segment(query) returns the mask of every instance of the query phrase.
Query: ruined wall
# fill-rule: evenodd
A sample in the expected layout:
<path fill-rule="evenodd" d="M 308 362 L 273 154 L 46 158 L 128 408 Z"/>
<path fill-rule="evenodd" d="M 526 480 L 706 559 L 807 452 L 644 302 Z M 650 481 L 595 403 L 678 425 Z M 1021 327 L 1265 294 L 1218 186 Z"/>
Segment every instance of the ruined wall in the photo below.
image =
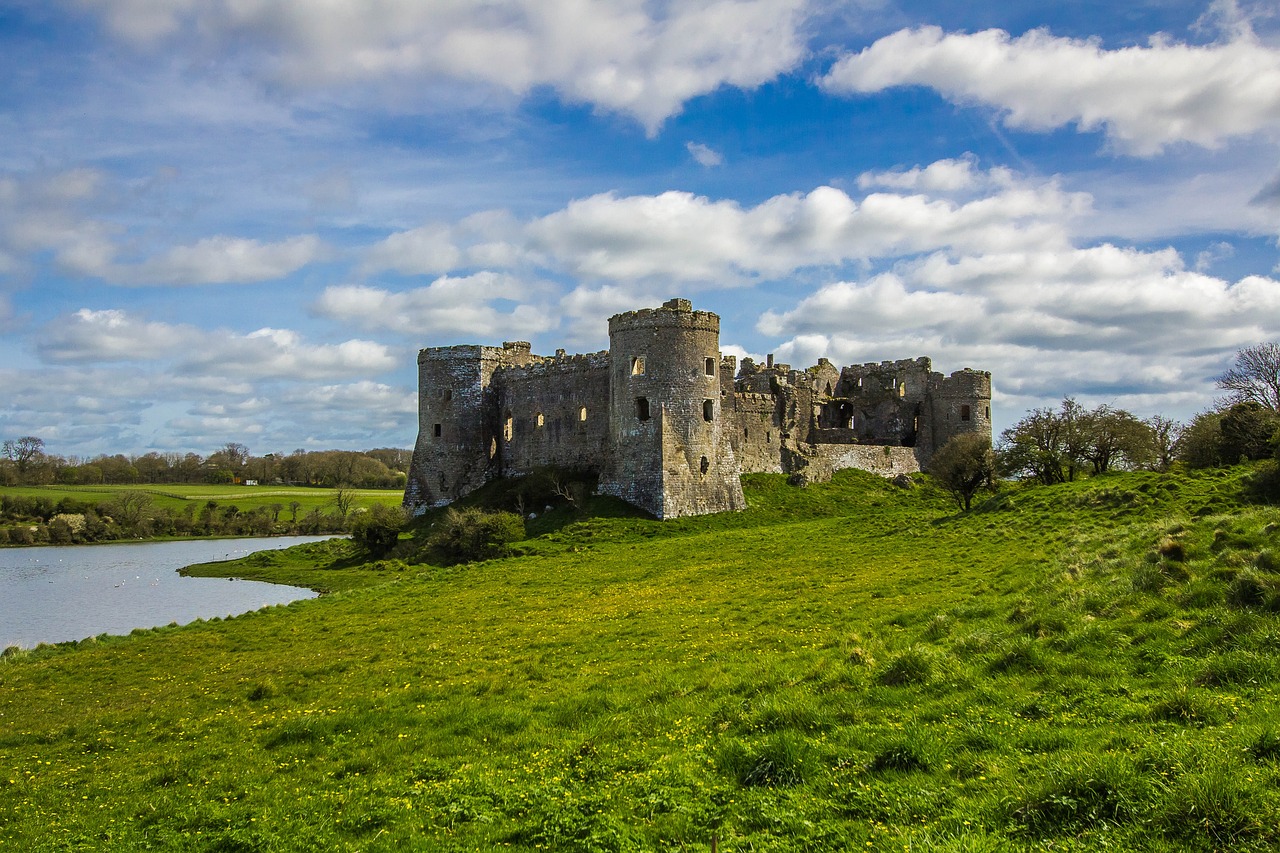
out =
<path fill-rule="evenodd" d="M 629 312 L 610 317 L 610 435 L 613 459 L 601 475 L 600 492 L 617 496 L 663 518 L 745 508 L 739 477 L 740 471 L 729 442 L 722 436 L 719 317 L 711 312 L 693 311 L 687 300 L 670 300 L 660 308 Z"/>
<path fill-rule="evenodd" d="M 496 473 L 493 448 L 496 426 L 493 421 L 493 401 L 489 383 L 495 370 L 505 362 L 509 352 L 499 348 L 468 345 L 426 349 L 419 352 L 419 431 L 406 489 L 405 504 L 411 507 L 444 505 L 481 486 Z"/>
<path fill-rule="evenodd" d="M 897 446 L 881 445 L 842 445 L 820 444 L 797 447 L 797 454 L 805 461 L 794 460 L 790 467 L 807 475 L 811 480 L 818 481 L 829 479 L 833 472 L 851 468 L 868 471 L 887 477 L 920 472 L 921 466 L 915 449 Z"/>
<path fill-rule="evenodd" d="M 503 477 L 527 474 L 537 468 L 547 466 L 596 471 L 605 463 L 608 444 L 609 374 L 609 352 L 600 353 L 568 356 L 562 353 L 550 358 L 534 356 L 527 365 L 500 368 L 494 376 L 500 427 L 498 443 L 499 473 Z"/>
<path fill-rule="evenodd" d="M 773 395 L 747 392 L 732 395 L 732 421 L 726 422 L 726 429 L 735 457 L 744 473 L 784 473 L 781 455 L 781 420 L 778 414 L 778 405 Z"/>

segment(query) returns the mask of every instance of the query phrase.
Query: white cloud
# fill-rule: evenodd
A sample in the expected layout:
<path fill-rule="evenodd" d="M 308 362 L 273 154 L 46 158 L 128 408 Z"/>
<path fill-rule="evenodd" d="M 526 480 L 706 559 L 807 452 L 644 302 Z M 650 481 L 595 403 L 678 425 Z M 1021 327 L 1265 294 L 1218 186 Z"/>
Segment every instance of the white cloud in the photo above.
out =
<path fill-rule="evenodd" d="M 193 326 L 149 322 L 118 309 L 100 310 L 83 309 L 48 324 L 38 349 L 42 357 L 53 362 L 175 362 L 178 374 L 250 379 L 257 382 L 272 379 L 321 380 L 386 372 L 401 364 L 385 345 L 356 339 L 334 344 L 310 344 L 294 331 L 266 328 L 244 334 L 224 330 L 206 331 Z"/>
<path fill-rule="evenodd" d="M 674 4 L 655 4 L 634 0 L 594 3 L 583 0 L 499 0 L 485 4 L 432 0 L 356 0 L 318 5 L 306 0 L 182 0 L 176 4 L 152 0 L 80 0 L 101 13 L 113 31 L 130 40 L 147 43 L 182 33 L 197 39 L 239 41 L 249 52 L 266 52 L 277 79 L 295 87 L 393 79 L 449 79 L 480 82 L 521 96 L 537 86 L 552 86 L 566 99 L 633 115 L 652 132 L 688 100 L 727 84 L 750 89 L 796 66 L 806 53 L 798 29 L 805 17 L 806 0 L 696 0 Z"/>
<path fill-rule="evenodd" d="M 1140 155 L 1152 155 L 1176 141 L 1217 148 L 1225 139 L 1280 127 L 1280 50 L 1269 48 L 1247 31 L 1226 42 L 1202 46 L 1176 43 L 1158 35 L 1146 46 L 1105 50 L 1098 41 L 1056 37 L 1044 30 L 1033 30 L 1015 39 L 1002 30 L 946 34 L 938 27 L 921 27 L 887 35 L 859 53 L 841 58 L 819 82 L 830 92 L 869 93 L 906 85 L 927 86 L 955 102 L 984 104 L 1000 109 L 1008 126 L 1043 131 L 1075 122 L 1082 130 L 1103 130 L 1119 148 Z"/>
<path fill-rule="evenodd" d="M 1088 210 L 1088 197 L 1064 192 L 1053 180 L 1036 186 L 1009 185 L 992 195 L 963 203 L 919 194 L 873 193 L 859 200 L 834 187 L 820 187 L 808 193 L 780 195 L 745 210 L 735 201 L 710 199 L 685 192 L 625 197 L 603 194 L 571 202 L 565 209 L 529 223 L 523 236 L 532 252 L 571 274 L 590 279 L 633 281 L 656 278 L 731 286 L 750 278 L 788 274 L 798 269 L 949 248 L 959 251 L 1003 251 L 1066 242 L 1062 223 Z"/>
<path fill-rule="evenodd" d="M 722 154 L 712 149 L 704 144 L 690 141 L 686 143 L 686 148 L 697 163 L 707 168 L 723 165 L 724 159 Z"/>
<path fill-rule="evenodd" d="M 478 335 L 488 338 L 504 335 L 530 336 L 554 327 L 555 321 L 547 311 L 525 300 L 546 290 L 543 286 L 526 282 L 512 276 L 489 271 L 462 277 L 441 276 L 426 287 L 400 292 L 363 285 L 345 285 L 329 287 L 321 295 L 313 308 L 320 315 L 369 330 L 389 330 L 423 339 L 438 336 Z M 515 302 L 514 306 L 505 311 L 494 306 L 495 301 Z"/>
<path fill-rule="evenodd" d="M 166 358 L 178 352 L 201 333 L 195 327 L 144 321 L 118 309 L 99 310 L 81 309 L 73 314 L 50 323 L 41 337 L 38 349 L 43 357 L 57 362 L 98 362 L 149 361 Z"/>
<path fill-rule="evenodd" d="M 1102 244 L 1094 247 L 951 257 L 939 253 L 862 281 L 837 282 L 820 288 L 789 311 L 764 313 L 758 323 L 761 333 L 786 339 L 776 349 L 782 358 L 808 361 L 820 355 L 854 362 L 929 353 L 946 371 L 967 365 L 991 370 L 996 387 L 1031 406 L 1067 392 L 1102 401 L 1139 401 L 1154 411 L 1160 400 L 1193 399 L 1200 405 L 1212 395 L 1212 376 L 1221 370 L 1223 353 L 1280 335 L 1280 281 L 1255 275 L 1233 282 L 1188 270 L 1173 249 L 1151 252 Z"/>
<path fill-rule="evenodd" d="M 121 284 L 142 284 L 190 285 L 259 282 L 282 278 L 324 256 L 325 247 L 316 235 L 300 235 L 274 243 L 265 243 L 252 239 L 218 236 L 203 239 L 193 245 L 174 247 L 162 256 L 134 265 L 117 265 L 104 271 L 104 277 Z"/>

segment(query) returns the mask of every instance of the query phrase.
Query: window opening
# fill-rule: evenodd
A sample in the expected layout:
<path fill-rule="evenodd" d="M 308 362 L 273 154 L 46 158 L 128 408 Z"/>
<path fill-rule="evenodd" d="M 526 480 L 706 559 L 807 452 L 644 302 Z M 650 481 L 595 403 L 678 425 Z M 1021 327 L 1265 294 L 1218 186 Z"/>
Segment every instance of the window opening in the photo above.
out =
<path fill-rule="evenodd" d="M 709 461 L 706 456 L 702 456 L 700 463 L 700 472 L 704 475 L 708 472 L 709 468 Z"/>
<path fill-rule="evenodd" d="M 587 407 L 579 407 L 578 414 L 578 418 L 579 422 L 585 422 L 587 419 Z"/>
<path fill-rule="evenodd" d="M 452 389 L 445 389 L 443 393 L 443 398 L 445 402 L 451 401 L 452 397 Z"/>
<path fill-rule="evenodd" d="M 648 399 L 644 397 L 636 397 L 636 412 L 637 418 L 641 421 L 648 421 L 650 418 L 650 407 Z"/>
<path fill-rule="evenodd" d="M 905 397 L 905 393 L 906 389 L 905 387 L 905 383 L 901 383 L 898 387 L 898 394 L 900 398 Z"/>
<path fill-rule="evenodd" d="M 491 439 L 489 450 L 489 458 L 492 459 L 496 456 L 497 452 L 497 444 L 496 439 Z"/>
<path fill-rule="evenodd" d="M 433 428 L 434 437 L 439 438 L 442 436 L 442 424 L 436 423 Z"/>
<path fill-rule="evenodd" d="M 643 357 L 633 357 L 631 363 L 631 373 L 633 376 L 638 375 L 644 375 L 646 371 L 645 358 Z"/>
<path fill-rule="evenodd" d="M 705 372 L 707 376 L 716 376 L 715 364 L 715 360 L 708 356 L 705 360 Z"/>
<path fill-rule="evenodd" d="M 544 416 L 542 412 L 537 412 L 534 418 L 535 426 L 539 428 L 544 427 Z"/>
<path fill-rule="evenodd" d="M 703 417 L 706 422 L 713 422 L 714 418 L 714 405 L 712 400 L 708 399 L 703 402 Z"/>
<path fill-rule="evenodd" d="M 984 415 L 985 419 L 990 420 L 990 409 L 988 405 L 984 410 Z"/>
<path fill-rule="evenodd" d="M 509 441 L 513 438 L 513 415 L 508 411 L 504 420 L 503 433 L 504 440 Z"/>
<path fill-rule="evenodd" d="M 960 419 L 963 421 L 969 421 L 971 418 L 971 410 L 969 405 L 962 405 L 960 411 Z"/>

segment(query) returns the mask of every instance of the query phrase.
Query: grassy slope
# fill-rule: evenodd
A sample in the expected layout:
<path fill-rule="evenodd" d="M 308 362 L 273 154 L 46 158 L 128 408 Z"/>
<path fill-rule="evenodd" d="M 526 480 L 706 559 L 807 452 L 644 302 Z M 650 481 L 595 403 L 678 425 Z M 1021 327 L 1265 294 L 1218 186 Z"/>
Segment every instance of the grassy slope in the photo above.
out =
<path fill-rule="evenodd" d="M 1280 569 L 1280 531 L 1275 511 L 1236 504 L 1239 471 L 1178 476 L 1126 475 L 1057 488 L 1017 490 L 961 517 L 929 490 L 904 491 L 855 471 L 801 492 L 768 477 L 747 478 L 750 512 L 663 524 L 627 518 L 588 520 L 529 543 L 525 556 L 466 567 L 381 573 L 382 584 L 237 618 L 8 657 L 0 670 L 0 840 L 21 849 L 335 850 L 686 849 L 767 850 L 1190 849 L 1268 849 L 1280 840 L 1280 724 L 1276 574 Z"/>

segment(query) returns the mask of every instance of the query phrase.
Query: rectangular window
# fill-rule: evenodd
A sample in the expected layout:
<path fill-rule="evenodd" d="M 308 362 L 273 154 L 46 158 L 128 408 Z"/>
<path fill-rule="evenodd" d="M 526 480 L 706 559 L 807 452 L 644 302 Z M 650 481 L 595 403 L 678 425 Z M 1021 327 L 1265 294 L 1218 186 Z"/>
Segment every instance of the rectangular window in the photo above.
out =
<path fill-rule="evenodd" d="M 631 375 L 635 376 L 644 375 L 646 366 L 644 357 L 633 357 L 631 363 Z"/>
<path fill-rule="evenodd" d="M 650 410 L 649 401 L 644 397 L 636 397 L 636 408 L 637 418 L 641 421 L 648 421 L 650 418 Z"/>
<path fill-rule="evenodd" d="M 442 424 L 436 422 L 433 429 L 434 437 L 439 438 L 442 436 Z"/>
<path fill-rule="evenodd" d="M 961 421 L 969 421 L 971 418 L 971 410 L 969 405 L 962 405 L 960 411 L 960 417 Z"/>
<path fill-rule="evenodd" d="M 705 372 L 707 376 L 716 376 L 715 364 L 715 360 L 708 356 L 705 360 Z"/>

